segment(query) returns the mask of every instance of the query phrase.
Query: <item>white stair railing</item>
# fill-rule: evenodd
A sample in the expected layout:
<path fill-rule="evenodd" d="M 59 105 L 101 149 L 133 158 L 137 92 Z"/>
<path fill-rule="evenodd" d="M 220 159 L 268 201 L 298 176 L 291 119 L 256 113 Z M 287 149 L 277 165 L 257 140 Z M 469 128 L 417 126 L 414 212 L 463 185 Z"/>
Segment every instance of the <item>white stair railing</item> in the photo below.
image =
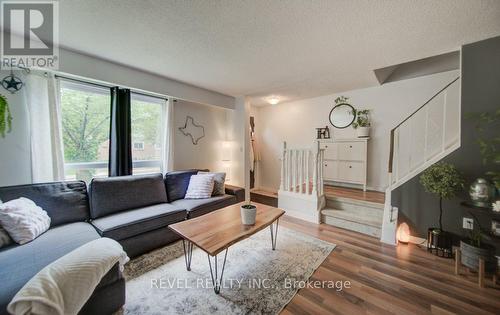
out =
<path fill-rule="evenodd" d="M 391 206 L 391 192 L 419 174 L 427 168 L 460 147 L 460 129 L 461 113 L 460 90 L 460 80 L 458 76 L 390 131 L 390 150 L 388 171 L 389 175 L 388 188 L 386 189 L 384 215 L 381 240 L 386 243 L 394 244 L 397 218 L 397 210 Z"/>
<path fill-rule="evenodd" d="M 324 157 L 324 150 L 319 148 L 319 142 L 315 145 L 313 149 L 309 148 L 299 148 L 293 149 L 287 148 L 287 143 L 284 141 L 281 160 L 281 168 L 280 191 L 302 195 L 315 196 L 322 196 L 324 191 L 323 168 L 322 168 Z"/>
<path fill-rule="evenodd" d="M 457 77 L 436 94 L 428 101 L 395 127 L 391 132 L 391 152 L 389 164 L 389 173 L 392 173 L 390 185 L 391 189 L 395 189 L 414 177 L 431 165 L 453 151 L 460 146 L 460 97 L 459 93 L 460 81 Z"/>

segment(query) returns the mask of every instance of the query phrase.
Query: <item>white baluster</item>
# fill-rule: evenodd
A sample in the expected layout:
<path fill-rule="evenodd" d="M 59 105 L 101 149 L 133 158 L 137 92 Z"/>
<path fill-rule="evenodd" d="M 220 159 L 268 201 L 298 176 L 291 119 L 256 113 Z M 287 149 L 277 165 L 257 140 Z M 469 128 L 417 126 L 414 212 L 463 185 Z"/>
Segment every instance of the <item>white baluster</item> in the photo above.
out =
<path fill-rule="evenodd" d="M 320 166 L 320 175 L 320 195 L 323 195 L 324 193 L 324 166 L 324 150 L 321 150 L 320 157 L 321 155 L 321 163 L 319 164 Z"/>
<path fill-rule="evenodd" d="M 283 148 L 281 162 L 281 171 L 280 188 L 279 188 L 282 192 L 284 189 L 284 179 L 286 175 L 285 173 L 286 153 L 286 142 L 283 142 Z"/>
<path fill-rule="evenodd" d="M 304 193 L 303 182 L 304 176 L 303 171 L 304 173 L 304 164 L 303 166 L 304 160 L 304 151 L 302 148 L 299 152 L 299 182 L 300 188 L 299 186 L 299 191 L 302 195 Z"/>
<path fill-rule="evenodd" d="M 288 162 L 287 160 L 288 166 L 288 173 L 287 180 L 288 178 L 287 189 L 289 191 L 291 191 L 292 181 L 292 150 L 288 149 Z"/>
<path fill-rule="evenodd" d="M 293 164 L 294 166 L 295 154 L 295 150 L 290 150 L 290 191 L 294 191 L 295 189 L 294 180 L 295 182 L 295 174 Z"/>
<path fill-rule="evenodd" d="M 295 151 L 293 154 L 294 157 L 293 162 L 293 172 L 294 170 L 293 177 L 293 192 L 297 192 L 297 185 L 299 181 L 299 150 L 295 149 Z"/>
<path fill-rule="evenodd" d="M 318 158 L 319 152 L 317 148 L 315 147 L 312 158 L 313 158 L 313 180 L 312 195 L 317 195 L 317 189 L 318 171 Z"/>
<path fill-rule="evenodd" d="M 305 152 L 306 156 L 305 161 L 305 175 L 306 173 L 305 186 L 306 186 L 305 191 L 306 194 L 309 194 L 309 183 L 310 179 L 309 172 L 310 154 L 310 150 L 308 148 Z"/>

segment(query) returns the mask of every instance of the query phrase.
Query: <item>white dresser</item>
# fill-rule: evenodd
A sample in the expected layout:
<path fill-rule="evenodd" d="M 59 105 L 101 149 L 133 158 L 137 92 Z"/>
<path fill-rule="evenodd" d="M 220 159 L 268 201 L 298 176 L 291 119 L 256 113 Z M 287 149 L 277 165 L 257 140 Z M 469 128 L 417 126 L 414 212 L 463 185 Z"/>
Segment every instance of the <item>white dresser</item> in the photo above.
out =
<path fill-rule="evenodd" d="M 369 138 L 355 138 L 351 139 L 330 139 L 320 140 L 320 147 L 324 150 L 323 177 L 325 181 L 332 181 L 340 183 L 345 183 L 362 185 L 364 191 L 366 191 L 367 179 L 367 159 L 368 148 L 367 146 Z"/>

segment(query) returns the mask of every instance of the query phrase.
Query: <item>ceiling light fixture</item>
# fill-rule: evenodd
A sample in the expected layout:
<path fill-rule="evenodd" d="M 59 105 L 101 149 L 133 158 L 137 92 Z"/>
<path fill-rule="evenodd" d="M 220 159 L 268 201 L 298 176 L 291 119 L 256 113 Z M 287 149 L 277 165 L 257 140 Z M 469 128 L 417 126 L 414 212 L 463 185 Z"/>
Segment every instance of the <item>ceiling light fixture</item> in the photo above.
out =
<path fill-rule="evenodd" d="M 279 103 L 279 99 L 277 97 L 273 97 L 268 100 L 269 104 L 274 105 L 278 104 Z"/>

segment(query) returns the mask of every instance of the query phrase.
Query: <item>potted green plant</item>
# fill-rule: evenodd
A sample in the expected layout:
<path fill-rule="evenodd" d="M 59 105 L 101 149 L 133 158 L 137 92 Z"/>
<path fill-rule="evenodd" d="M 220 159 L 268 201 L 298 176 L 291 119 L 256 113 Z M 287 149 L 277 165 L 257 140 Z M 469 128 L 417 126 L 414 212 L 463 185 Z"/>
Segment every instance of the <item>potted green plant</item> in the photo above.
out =
<path fill-rule="evenodd" d="M 443 229 L 442 217 L 443 215 L 443 200 L 453 198 L 459 190 L 463 189 L 464 182 L 458 170 L 451 164 L 442 162 L 438 162 L 424 171 L 420 177 L 420 182 L 427 192 L 437 195 L 439 198 L 439 228 L 433 227 L 428 229 L 428 249 L 438 255 L 446 257 L 451 257 L 451 248 L 452 242 L 451 235 Z"/>
<path fill-rule="evenodd" d="M 477 135 L 477 143 L 478 143 L 483 165 L 495 165 L 494 170 L 489 171 L 485 174 L 491 179 L 495 186 L 497 195 L 500 195 L 500 171 L 498 171 L 500 163 L 500 154 L 499 150 L 500 146 L 500 136 L 495 132 L 500 126 L 500 108 L 495 111 L 476 113 L 468 113 L 466 118 L 474 119 L 476 124 L 475 128 Z"/>
<path fill-rule="evenodd" d="M 7 133 L 11 132 L 12 128 L 12 118 L 8 103 L 6 97 L 0 94 L 0 135 L 3 139 Z"/>
<path fill-rule="evenodd" d="M 484 239 L 490 240 L 491 239 L 489 235 L 482 227 L 476 216 L 469 212 L 469 213 L 474 219 L 474 228 L 469 230 L 468 236 L 460 241 L 461 259 L 461 263 L 465 266 L 473 270 L 477 271 L 479 266 L 479 260 L 482 259 L 485 261 L 485 268 L 486 272 L 492 272 L 496 270 L 497 261 L 495 257 L 495 247 L 484 242 Z"/>
<path fill-rule="evenodd" d="M 251 204 L 249 201 L 248 203 L 241 206 L 240 208 L 242 224 L 245 225 L 254 225 L 256 221 L 256 206 Z"/>
<path fill-rule="evenodd" d="M 353 114 L 354 114 L 356 118 L 354 123 L 353 124 L 353 128 L 356 129 L 357 133 L 357 137 L 360 138 L 369 137 L 371 124 L 369 114 L 370 114 L 370 110 L 366 109 L 362 110 L 358 110 L 354 109 Z"/>

